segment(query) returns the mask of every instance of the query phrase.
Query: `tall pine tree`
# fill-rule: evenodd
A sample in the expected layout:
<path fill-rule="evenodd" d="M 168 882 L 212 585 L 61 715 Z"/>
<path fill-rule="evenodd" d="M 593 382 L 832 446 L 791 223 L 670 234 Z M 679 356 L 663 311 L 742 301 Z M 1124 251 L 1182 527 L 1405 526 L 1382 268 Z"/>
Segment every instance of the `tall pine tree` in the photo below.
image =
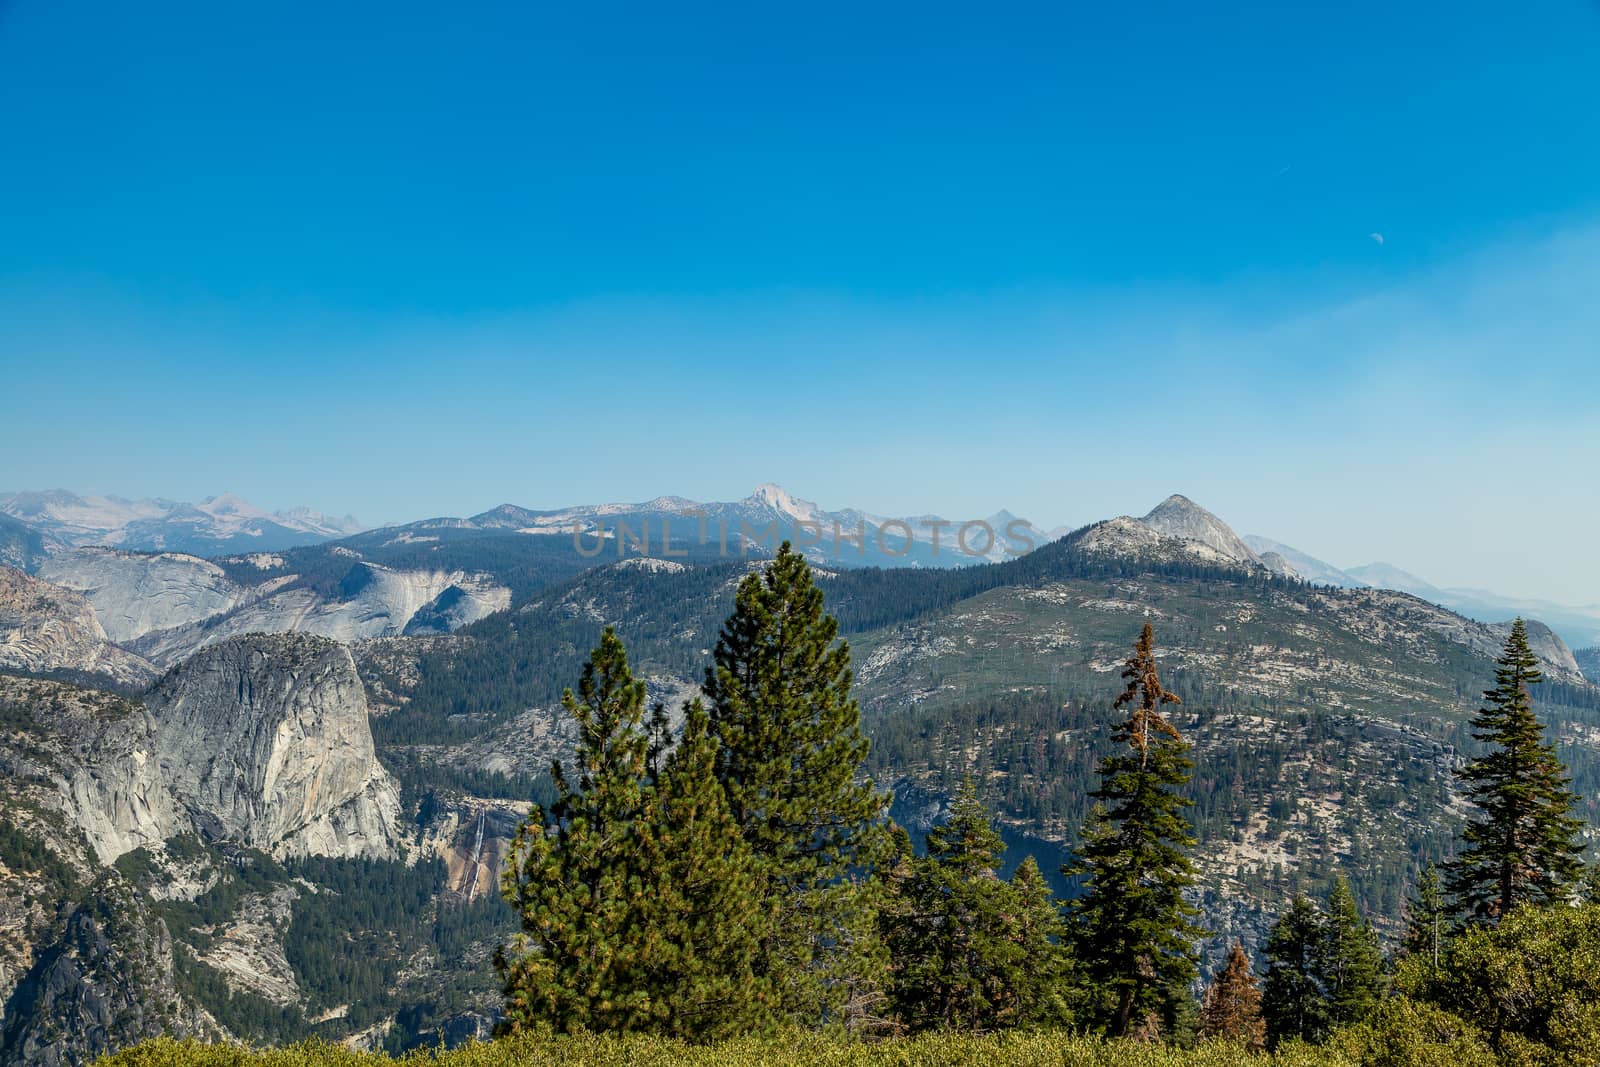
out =
<path fill-rule="evenodd" d="M 718 742 L 717 775 L 726 790 L 730 812 L 757 860 L 767 893 L 778 905 L 778 916 L 756 959 L 756 975 L 774 981 L 790 1019 L 803 1024 L 836 1019 L 849 1001 L 870 995 L 886 961 L 875 939 L 876 922 L 871 912 L 875 884 L 855 876 L 888 853 L 883 821 L 888 799 L 860 774 L 869 746 L 859 727 L 859 708 L 850 693 L 852 679 L 848 646 L 837 641 L 838 623 L 823 611 L 823 598 L 803 557 L 785 544 L 761 574 L 749 574 L 738 587 L 734 609 L 719 637 L 704 686 L 710 705 L 710 729 Z"/>
<path fill-rule="evenodd" d="M 1118 726 L 1112 740 L 1127 751 L 1106 756 L 1100 764 L 1100 786 L 1090 795 L 1098 802 L 1085 828 L 1076 863 L 1063 869 L 1065 874 L 1085 877 L 1085 890 L 1072 906 L 1077 959 L 1091 988 L 1089 1024 L 1113 1036 L 1149 1031 L 1152 1021 L 1170 1033 L 1181 1016 L 1197 973 L 1195 939 L 1205 933 L 1191 921 L 1199 912 L 1182 897 L 1195 878 L 1189 853 L 1195 841 L 1183 811 L 1192 803 L 1178 791 L 1189 782 L 1193 763 L 1187 758 L 1188 744 L 1162 714 L 1163 706 L 1180 702 L 1162 686 L 1157 670 L 1153 629 L 1147 622 L 1122 675 L 1128 685 L 1113 707 L 1131 707 L 1129 718 Z"/>
<path fill-rule="evenodd" d="M 559 761 L 551 766 L 557 797 L 547 813 L 536 806 L 519 829 L 503 875 L 503 894 L 521 918 L 522 933 L 495 958 L 504 980 L 506 1032 L 548 1026 L 560 1031 L 648 1031 L 694 1041 L 713 1040 L 763 1028 L 774 1016 L 771 984 L 754 973 L 754 962 L 773 910 L 763 892 L 753 855 L 727 809 L 726 795 L 714 774 L 716 747 L 703 706 L 689 705 L 679 745 L 667 752 L 665 714 L 659 708 L 648 732 L 643 725 L 644 685 L 631 677 L 622 643 L 608 627 L 584 670 L 577 697 L 567 690 L 563 705 L 579 726 L 574 781 Z"/>
<path fill-rule="evenodd" d="M 1323 943 L 1324 921 L 1316 906 L 1307 897 L 1296 895 L 1286 912 L 1275 923 L 1264 949 L 1268 965 L 1264 981 L 1262 1008 L 1270 1047 L 1292 1038 L 1313 1042 L 1323 1041 L 1329 1030 L 1329 1009 L 1322 978 L 1324 955 Z"/>
<path fill-rule="evenodd" d="M 716 744 L 704 708 L 698 699 L 687 707 L 681 739 L 662 763 L 640 857 L 653 890 L 643 902 L 643 930 L 655 945 L 647 960 L 652 1012 L 658 1032 L 692 1041 L 716 1040 L 765 1028 L 774 1016 L 772 983 L 754 974 L 756 956 L 774 911 L 763 892 L 754 857 L 728 811 L 725 794 L 715 775 Z"/>
<path fill-rule="evenodd" d="M 1514 624 L 1497 664 L 1494 687 L 1485 693 L 1486 705 L 1473 720 L 1474 738 L 1493 747 L 1459 772 L 1478 814 L 1462 833 L 1466 847 L 1449 866 L 1449 888 L 1457 915 L 1468 922 L 1497 922 L 1520 904 L 1565 901 L 1582 874 L 1580 831 L 1583 822 L 1570 814 L 1578 798 L 1568 789 L 1570 779 L 1533 711 L 1531 687 L 1543 680 L 1520 617 Z"/>
<path fill-rule="evenodd" d="M 1336 1027 L 1361 1021 L 1375 1008 L 1383 992 L 1382 956 L 1375 933 L 1360 912 L 1347 878 L 1339 873 L 1330 892 L 1322 936 L 1321 977 L 1327 1001 L 1329 1022 Z"/>
<path fill-rule="evenodd" d="M 631 676 L 622 643 L 609 626 L 582 673 L 578 695 L 565 691 L 562 706 L 578 725 L 574 780 L 559 760 L 550 769 L 558 796 L 546 813 L 537 804 L 517 833 L 502 876 L 502 893 L 521 920 L 521 933 L 495 957 L 504 982 L 506 1032 L 547 1025 L 559 1031 L 648 1029 L 653 1017 L 642 926 L 650 877 L 640 840 L 652 806 L 645 775 L 648 740 L 642 726 L 645 686 Z"/>
<path fill-rule="evenodd" d="M 1025 860 L 1009 882 L 999 877 L 1005 846 L 969 778 L 960 787 L 947 820 L 928 832 L 926 856 L 905 860 L 895 896 L 883 913 L 884 936 L 892 957 L 891 998 L 900 1019 L 912 1030 L 943 1029 L 986 1031 L 1038 1023 L 1066 1021 L 1061 936 L 1064 932 L 1055 903 L 1032 856 Z"/>

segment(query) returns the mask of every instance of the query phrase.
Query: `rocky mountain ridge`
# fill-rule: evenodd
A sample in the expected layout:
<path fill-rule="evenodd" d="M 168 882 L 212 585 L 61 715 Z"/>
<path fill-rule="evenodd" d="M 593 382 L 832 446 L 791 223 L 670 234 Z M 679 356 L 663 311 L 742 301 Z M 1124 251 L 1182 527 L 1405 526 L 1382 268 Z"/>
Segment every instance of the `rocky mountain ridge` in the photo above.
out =
<path fill-rule="evenodd" d="M 958 566 L 1005 559 L 1048 542 L 1066 530 L 1046 531 L 1003 510 L 984 518 L 955 521 L 932 515 L 891 517 L 853 508 L 830 510 L 794 495 L 774 483 L 762 483 L 747 497 L 731 502 L 708 502 L 668 495 L 637 503 L 615 503 L 537 510 L 506 503 L 470 518 L 433 519 L 396 528 L 396 536 L 424 536 L 441 529 L 499 530 L 576 539 L 579 543 L 604 544 L 603 538 L 642 538 L 646 529 L 657 542 L 667 532 L 675 543 L 690 541 L 702 546 L 729 545 L 729 556 L 741 555 L 741 538 L 751 540 L 751 552 L 774 549 L 778 541 L 791 540 L 815 562 L 843 566 Z"/>
<path fill-rule="evenodd" d="M 270 513 L 231 493 L 208 497 L 196 504 L 162 499 L 131 500 L 116 496 L 83 496 L 61 489 L 0 493 L 0 512 L 67 546 L 106 545 L 141 551 L 174 551 L 219 555 L 246 551 L 274 551 L 298 545 L 314 544 L 359 532 L 363 528 L 351 515 L 336 519 L 304 506 Z"/>
<path fill-rule="evenodd" d="M 306 632 L 346 642 L 410 632 L 440 632 L 459 627 L 509 605 L 511 591 L 485 575 L 456 570 L 400 570 L 365 561 L 352 553 L 339 586 L 326 592 L 298 582 L 298 574 L 267 573 L 283 565 L 283 559 L 268 552 L 241 558 L 230 571 L 212 560 L 172 552 L 154 555 L 90 548 L 55 555 L 39 565 L 39 578 L 82 594 L 111 638 L 160 667 L 174 665 L 203 647 L 232 636 L 254 632 Z"/>
<path fill-rule="evenodd" d="M 77 592 L 39 580 L 8 566 L 0 566 L 0 668 L 35 673 L 69 671 L 106 677 L 121 685 L 139 687 L 153 680 L 158 671 L 147 660 L 112 643 L 88 601 Z"/>
<path fill-rule="evenodd" d="M 376 756 L 363 687 L 347 646 L 309 635 L 248 635 L 216 644 L 162 677 L 142 701 L 59 681 L 0 674 L 0 1063 L 66 1066 L 155 1034 L 256 1037 L 248 1016 L 235 1015 L 227 1028 L 208 1012 L 234 1003 L 226 989 L 260 994 L 273 977 L 270 961 L 281 956 L 285 907 L 301 890 L 272 889 L 267 905 L 248 893 L 220 914 L 238 916 L 226 929 L 209 928 L 178 944 L 162 915 L 195 915 L 170 909 L 218 893 L 254 865 L 314 857 L 343 862 L 397 859 L 402 835 L 398 785 Z"/>
<path fill-rule="evenodd" d="M 154 725 L 153 741 L 162 781 L 205 839 L 235 842 L 280 856 L 314 855 L 379 858 L 394 856 L 400 803 L 396 783 L 376 758 L 362 683 L 347 646 L 307 634 L 277 635 L 254 634 L 212 644 L 163 677 L 144 699 Z"/>

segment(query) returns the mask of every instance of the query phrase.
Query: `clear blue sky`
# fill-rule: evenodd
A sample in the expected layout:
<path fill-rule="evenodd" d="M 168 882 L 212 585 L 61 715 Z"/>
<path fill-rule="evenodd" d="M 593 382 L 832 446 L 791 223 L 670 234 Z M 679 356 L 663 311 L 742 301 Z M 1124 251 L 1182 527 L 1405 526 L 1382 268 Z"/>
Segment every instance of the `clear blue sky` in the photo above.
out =
<path fill-rule="evenodd" d="M 829 506 L 981 516 L 1003 505 L 1046 526 L 1142 510 L 1181 490 L 1235 523 L 1347 565 L 1384 557 L 1442 584 L 1474 584 L 1571 601 L 1600 601 L 1600 306 L 1600 6 L 1593 2 L 1195 5 L 688 5 L 190 4 L 116 5 L 0 0 L 0 489 L 54 487 L 191 499 L 228 488 L 274 508 L 303 502 L 375 521 L 477 511 L 506 499 L 533 506 L 658 495 L 735 498 L 769 478 Z"/>

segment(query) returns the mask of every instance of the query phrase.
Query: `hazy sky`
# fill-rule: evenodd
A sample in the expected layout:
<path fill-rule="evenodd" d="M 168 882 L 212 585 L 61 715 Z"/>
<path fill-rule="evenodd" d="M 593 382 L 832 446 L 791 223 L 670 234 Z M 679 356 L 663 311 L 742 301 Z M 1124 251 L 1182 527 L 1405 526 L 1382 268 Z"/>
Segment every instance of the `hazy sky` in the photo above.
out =
<path fill-rule="evenodd" d="M 1004 505 L 1046 527 L 1144 510 L 1181 491 L 1232 522 L 1347 566 L 1384 558 L 1438 583 L 1600 603 L 1600 3 L 1209 5 L 481 5 L 467 15 L 437 4 L 112 5 L 0 0 L 0 489 L 56 487 L 191 499 L 228 489 L 272 508 L 304 503 L 377 521 L 474 512 L 505 500 L 541 507 L 672 493 L 727 500 L 771 479 L 826 506 L 981 517 Z"/>

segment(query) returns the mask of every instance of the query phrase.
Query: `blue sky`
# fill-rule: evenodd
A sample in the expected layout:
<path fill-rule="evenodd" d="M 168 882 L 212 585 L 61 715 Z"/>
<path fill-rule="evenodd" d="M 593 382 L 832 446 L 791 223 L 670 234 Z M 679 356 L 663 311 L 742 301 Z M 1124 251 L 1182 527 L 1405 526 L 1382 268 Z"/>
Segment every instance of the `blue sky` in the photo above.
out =
<path fill-rule="evenodd" d="M 734 498 L 769 479 L 830 506 L 981 516 L 1003 505 L 1046 526 L 1144 510 L 1172 491 L 1183 491 L 1234 523 L 1346 565 L 1387 558 L 1436 582 L 1600 602 L 1600 493 L 1600 4 L 1177 5 L 480 5 L 461 13 L 432 4 L 112 5 L 0 0 L 0 484 L 195 498 L 229 488 L 269 507 L 305 503 L 374 521 L 473 512 L 507 499 L 536 507 L 658 495 Z"/>

